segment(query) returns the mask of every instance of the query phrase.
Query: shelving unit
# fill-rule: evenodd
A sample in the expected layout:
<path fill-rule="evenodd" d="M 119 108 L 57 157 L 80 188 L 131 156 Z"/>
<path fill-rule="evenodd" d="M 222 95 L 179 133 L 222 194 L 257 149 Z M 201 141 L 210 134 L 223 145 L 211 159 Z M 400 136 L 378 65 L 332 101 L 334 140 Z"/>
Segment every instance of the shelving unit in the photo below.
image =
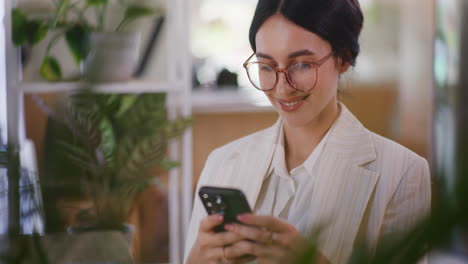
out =
<path fill-rule="evenodd" d="M 274 110 L 266 96 L 261 93 L 254 90 L 250 91 L 240 90 L 239 88 L 234 90 L 201 91 L 194 91 L 192 94 L 192 107 L 194 113 L 217 113 L 240 112 L 265 112 L 274 111 Z"/>
<path fill-rule="evenodd" d="M 163 64 L 167 74 L 162 82 L 134 80 L 120 83 L 103 83 L 93 86 L 97 91 L 107 93 L 142 93 L 161 92 L 167 94 L 169 118 L 173 119 L 179 116 L 190 116 L 195 113 L 252 112 L 273 110 L 265 96 L 254 90 L 250 92 L 239 89 L 233 90 L 201 91 L 197 90 L 192 93 L 192 73 L 190 43 L 190 0 L 160 0 L 166 4 L 166 20 L 160 41 L 165 41 L 165 43 L 160 42 L 165 47 L 163 61 L 157 63 Z M 11 39 L 11 10 L 15 5 L 15 0 L 7 0 L 3 2 L 5 9 L 5 33 L 6 59 L 8 63 L 6 79 L 8 92 L 7 98 L 8 104 L 8 128 L 9 142 L 17 142 L 20 146 L 25 144 L 25 123 L 23 98 L 25 94 L 32 94 L 66 92 L 72 92 L 77 90 L 84 84 L 77 82 L 59 82 L 55 83 L 41 82 L 26 82 L 21 79 L 21 70 L 19 49 L 13 46 Z M 171 263 L 181 263 L 184 245 L 191 213 L 193 192 L 192 191 L 192 132 L 190 128 L 180 140 L 171 143 L 169 149 L 170 158 L 182 161 L 183 167 L 170 171 L 169 180 L 170 259 Z"/>
<path fill-rule="evenodd" d="M 122 83 L 105 83 L 99 84 L 94 88 L 100 92 L 113 93 L 145 93 L 158 92 L 167 93 L 169 119 L 174 119 L 180 116 L 192 116 L 191 97 L 191 66 L 189 44 L 189 28 L 190 8 L 186 7 L 190 5 L 189 0 L 164 0 L 166 13 L 166 20 L 164 33 L 161 37 L 161 41 L 166 41 L 165 46 L 166 60 L 162 62 L 167 70 L 167 75 L 164 82 L 133 81 Z M 172 159 L 181 160 L 183 164 L 181 168 L 171 170 L 169 174 L 169 198 L 170 248 L 170 262 L 175 264 L 182 263 L 182 254 L 192 206 L 192 132 L 189 128 L 181 139 L 171 143 L 169 147 L 169 154 Z M 11 11 L 15 4 L 15 0 L 6 0 L 2 3 L 5 11 L 5 38 L 7 69 L 7 95 L 8 107 L 7 111 L 8 117 L 8 142 L 17 142 L 20 146 L 25 139 L 23 98 L 25 94 L 35 93 L 74 92 L 83 85 L 77 82 L 50 83 L 42 82 L 22 82 L 21 77 L 21 69 L 19 51 L 12 43 L 11 20 Z"/>
<path fill-rule="evenodd" d="M 139 81 L 129 81 L 131 82 L 119 83 L 107 83 L 93 84 L 94 90 L 105 93 L 149 93 L 153 92 L 174 93 L 181 93 L 184 88 L 183 82 L 170 84 L 171 83 L 155 83 Z M 18 86 L 23 93 L 39 93 L 62 92 L 70 92 L 75 91 L 87 83 L 71 82 L 60 82 L 56 83 L 38 82 L 30 82 L 28 83 L 20 83 Z"/>

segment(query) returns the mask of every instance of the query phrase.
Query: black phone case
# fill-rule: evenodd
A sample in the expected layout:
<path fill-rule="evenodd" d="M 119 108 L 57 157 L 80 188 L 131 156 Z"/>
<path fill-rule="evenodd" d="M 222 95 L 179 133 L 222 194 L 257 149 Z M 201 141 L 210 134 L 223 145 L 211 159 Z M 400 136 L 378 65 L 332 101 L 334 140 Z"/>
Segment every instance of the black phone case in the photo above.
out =
<path fill-rule="evenodd" d="M 238 223 L 237 215 L 245 213 L 251 213 L 252 211 L 249 205 L 245 196 L 241 190 L 228 188 L 204 186 L 200 188 L 198 193 L 201 200 L 208 214 L 220 214 L 224 216 L 224 222 L 213 229 L 216 232 L 221 232 L 225 231 L 224 225 L 228 223 Z"/>

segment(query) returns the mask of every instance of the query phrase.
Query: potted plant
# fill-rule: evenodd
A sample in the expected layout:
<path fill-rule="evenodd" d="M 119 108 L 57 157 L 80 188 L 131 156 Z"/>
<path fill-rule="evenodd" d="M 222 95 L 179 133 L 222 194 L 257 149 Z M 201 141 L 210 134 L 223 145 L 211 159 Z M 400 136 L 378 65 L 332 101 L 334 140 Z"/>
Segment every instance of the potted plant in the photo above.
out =
<path fill-rule="evenodd" d="M 80 188 L 92 202 L 92 208 L 86 211 L 87 225 L 77 228 L 82 231 L 93 230 L 113 230 L 126 231 L 126 222 L 135 197 L 149 185 L 155 178 L 148 170 L 154 166 L 166 170 L 179 166 L 179 162 L 166 159 L 168 141 L 181 135 L 191 123 L 191 118 L 181 118 L 174 120 L 168 120 L 166 115 L 165 94 L 144 94 L 138 95 L 116 94 L 101 94 L 85 91 L 66 97 L 52 112 L 52 119 L 59 124 L 60 129 L 54 138 L 46 144 L 53 144 L 56 160 L 50 160 L 46 163 L 55 164 L 55 168 L 65 166 L 61 171 L 66 171 L 71 168 L 75 175 L 73 179 L 69 179 L 75 188 Z M 67 181 L 66 175 L 58 175 L 59 179 L 44 175 L 47 180 L 42 184 L 56 183 L 60 181 Z M 62 134 L 64 128 L 67 132 Z"/>
<path fill-rule="evenodd" d="M 131 78 L 138 57 L 139 37 L 138 32 L 126 32 L 127 26 L 139 18 L 150 16 L 162 16 L 164 12 L 161 8 L 152 8 L 123 0 L 116 1 L 108 0 L 87 0 L 83 1 L 57 0 L 54 5 L 53 16 L 41 17 L 30 17 L 23 11 L 17 8 L 12 10 L 12 21 L 13 43 L 18 46 L 28 45 L 33 46 L 42 42 L 48 34 L 53 35 L 49 38 L 39 71 L 41 77 L 49 81 L 59 81 L 63 79 L 61 67 L 59 61 L 52 53 L 53 49 L 59 40 L 64 38 L 73 59 L 83 70 L 86 78 L 95 81 L 123 81 Z M 120 21 L 112 23 L 115 18 L 115 13 L 108 10 L 116 5 L 124 12 Z M 112 66 L 110 71 L 108 66 Z"/>

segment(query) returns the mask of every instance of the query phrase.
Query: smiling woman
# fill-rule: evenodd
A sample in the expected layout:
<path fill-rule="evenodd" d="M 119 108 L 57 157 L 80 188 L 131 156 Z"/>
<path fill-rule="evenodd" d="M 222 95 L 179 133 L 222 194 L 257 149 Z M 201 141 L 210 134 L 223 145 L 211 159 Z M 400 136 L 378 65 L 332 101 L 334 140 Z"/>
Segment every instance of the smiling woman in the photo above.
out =
<path fill-rule="evenodd" d="M 376 249 L 387 236 L 401 234 L 412 227 L 430 211 L 430 176 L 427 161 L 409 150 L 366 129 L 337 98 L 338 83 L 340 78 L 356 61 L 360 48 L 358 40 L 363 22 L 363 16 L 357 0 L 259 0 L 250 29 L 250 43 L 254 53 L 243 65 L 254 88 L 263 91 L 281 117 L 273 127 L 235 141 L 214 151 L 208 158 L 198 184 L 198 189 L 206 185 L 234 188 L 242 191 L 253 209 L 253 214 L 238 215 L 238 223 L 224 225 L 226 232 L 216 233 L 213 228 L 223 222 L 223 217 L 218 215 L 207 216 L 199 200 L 195 202 L 186 245 L 185 263 L 245 263 L 249 261 L 260 263 L 290 263 L 310 232 L 320 227 L 317 263 L 347 263 L 357 242 L 365 241 L 371 250 Z"/>

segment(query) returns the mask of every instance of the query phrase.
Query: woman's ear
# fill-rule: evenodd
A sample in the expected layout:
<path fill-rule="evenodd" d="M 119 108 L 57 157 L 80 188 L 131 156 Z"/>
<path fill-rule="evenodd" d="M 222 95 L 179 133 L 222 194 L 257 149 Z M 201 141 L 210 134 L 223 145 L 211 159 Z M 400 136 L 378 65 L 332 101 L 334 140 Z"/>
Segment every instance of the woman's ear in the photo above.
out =
<path fill-rule="evenodd" d="M 344 63 L 342 58 L 341 57 L 337 57 L 335 61 L 336 67 L 340 75 L 346 73 L 350 66 L 350 63 Z"/>
<path fill-rule="evenodd" d="M 339 69 L 339 73 L 342 74 L 344 74 L 349 69 L 350 65 L 349 63 L 342 63 L 342 60 L 340 59 Z"/>

